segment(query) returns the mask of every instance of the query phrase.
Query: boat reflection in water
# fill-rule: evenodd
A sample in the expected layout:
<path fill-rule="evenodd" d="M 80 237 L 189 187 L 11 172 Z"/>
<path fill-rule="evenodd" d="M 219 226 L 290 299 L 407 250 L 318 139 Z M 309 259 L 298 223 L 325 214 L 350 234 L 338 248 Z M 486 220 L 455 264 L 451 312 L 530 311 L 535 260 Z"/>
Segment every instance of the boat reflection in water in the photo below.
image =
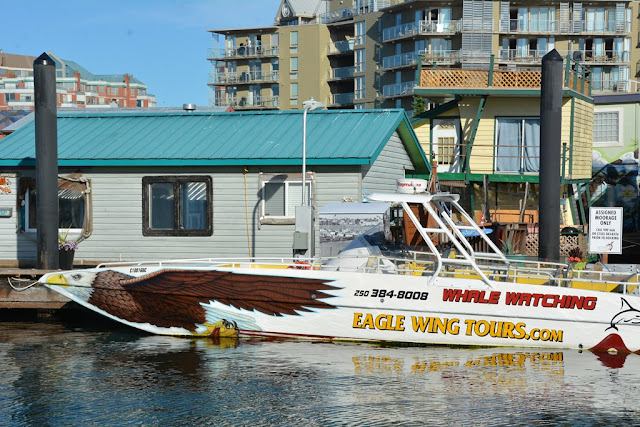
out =
<path fill-rule="evenodd" d="M 166 336 L 140 336 L 127 329 L 88 332 L 59 325 L 0 323 L 0 357 L 3 361 L 3 375 L 0 381 L 0 419 L 11 420 L 14 424 L 61 425 L 96 424 L 292 425 L 362 424 L 371 425 L 407 424 L 470 425 L 592 424 L 636 423 L 640 405 L 636 395 L 640 377 L 640 356 L 569 350 L 554 351 L 514 348 L 386 347 L 368 344 L 231 338 L 189 339 Z"/>

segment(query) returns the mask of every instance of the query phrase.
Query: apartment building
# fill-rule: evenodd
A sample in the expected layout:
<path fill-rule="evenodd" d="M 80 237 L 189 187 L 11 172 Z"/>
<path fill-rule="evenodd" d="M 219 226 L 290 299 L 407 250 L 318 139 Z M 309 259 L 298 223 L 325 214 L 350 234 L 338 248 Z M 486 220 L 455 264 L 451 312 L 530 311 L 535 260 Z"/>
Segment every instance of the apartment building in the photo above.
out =
<path fill-rule="evenodd" d="M 541 58 L 554 48 L 563 56 L 579 60 L 589 67 L 592 93 L 601 94 L 637 92 L 640 75 L 640 52 L 638 48 L 638 1 L 603 1 L 579 2 L 528 0 L 515 1 L 473 0 L 431 1 L 427 0 L 282 0 L 272 27 L 211 30 L 215 42 L 207 55 L 212 67 L 209 83 L 211 90 L 211 104 L 250 109 L 299 109 L 302 101 L 312 96 L 331 108 L 360 108 L 397 107 L 412 111 L 413 92 L 421 67 L 487 68 L 492 54 L 497 68 L 524 69 L 540 67 Z"/>
<path fill-rule="evenodd" d="M 56 91 L 58 99 L 57 107 L 100 108 L 112 106 L 127 108 L 143 108 L 156 106 L 156 96 L 147 93 L 147 86 L 130 74 L 110 75 L 103 75 L 93 74 L 75 62 L 58 58 L 54 53 L 47 53 L 54 61 L 56 65 Z M 34 88 L 33 63 L 36 57 L 30 56 L 4 53 L 0 50 L 0 110 L 34 110 Z"/>

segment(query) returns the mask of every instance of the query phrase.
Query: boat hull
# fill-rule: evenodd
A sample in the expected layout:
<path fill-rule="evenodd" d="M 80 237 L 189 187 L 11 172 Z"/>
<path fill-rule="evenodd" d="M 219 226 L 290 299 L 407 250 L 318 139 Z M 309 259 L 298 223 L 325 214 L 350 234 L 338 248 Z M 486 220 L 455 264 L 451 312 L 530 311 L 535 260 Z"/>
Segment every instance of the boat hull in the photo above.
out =
<path fill-rule="evenodd" d="M 640 300 L 639 296 L 561 287 L 504 282 L 492 282 L 490 287 L 481 280 L 439 277 L 428 287 L 423 276 L 267 268 L 219 267 L 203 268 L 150 266 L 146 267 L 122 267 L 56 273 L 64 278 L 64 283 L 57 281 L 54 273 L 41 278 L 49 288 L 96 312 L 128 325 L 154 334 L 196 336 L 265 336 L 287 338 L 322 339 L 452 345 L 591 349 L 605 351 L 640 352 Z"/>

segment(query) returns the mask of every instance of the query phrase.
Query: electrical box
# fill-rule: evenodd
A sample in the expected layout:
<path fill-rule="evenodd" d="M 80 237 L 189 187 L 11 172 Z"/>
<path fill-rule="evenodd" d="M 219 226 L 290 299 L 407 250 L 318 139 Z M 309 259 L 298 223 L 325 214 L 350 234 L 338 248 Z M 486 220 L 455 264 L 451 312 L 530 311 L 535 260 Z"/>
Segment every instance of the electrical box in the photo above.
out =
<path fill-rule="evenodd" d="M 293 250 L 296 251 L 305 251 L 309 249 L 308 246 L 308 238 L 309 236 L 307 232 L 296 232 L 298 231 L 294 232 L 293 245 Z"/>

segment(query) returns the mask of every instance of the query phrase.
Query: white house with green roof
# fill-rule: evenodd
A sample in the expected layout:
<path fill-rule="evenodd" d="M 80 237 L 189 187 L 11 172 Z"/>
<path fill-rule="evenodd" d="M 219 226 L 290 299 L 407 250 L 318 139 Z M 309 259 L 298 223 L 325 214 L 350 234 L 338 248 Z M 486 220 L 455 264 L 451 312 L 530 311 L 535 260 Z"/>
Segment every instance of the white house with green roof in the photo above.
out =
<path fill-rule="evenodd" d="M 86 112 L 58 113 L 58 143 L 60 230 L 80 241 L 75 260 L 76 264 L 93 264 L 99 262 L 205 257 L 292 256 L 294 209 L 302 202 L 302 141 L 303 113 L 299 111 L 230 113 L 121 111 L 95 113 Z M 428 175 L 430 166 L 403 109 L 382 110 L 334 110 L 309 112 L 307 116 L 307 169 L 305 198 L 316 211 L 328 203 L 361 201 L 366 194 L 377 191 L 393 191 L 397 179 L 414 174 Z M 0 218 L 0 265 L 31 266 L 36 260 L 35 127 L 31 122 L 5 138 L 0 145 L 0 207 L 6 215 Z"/>

